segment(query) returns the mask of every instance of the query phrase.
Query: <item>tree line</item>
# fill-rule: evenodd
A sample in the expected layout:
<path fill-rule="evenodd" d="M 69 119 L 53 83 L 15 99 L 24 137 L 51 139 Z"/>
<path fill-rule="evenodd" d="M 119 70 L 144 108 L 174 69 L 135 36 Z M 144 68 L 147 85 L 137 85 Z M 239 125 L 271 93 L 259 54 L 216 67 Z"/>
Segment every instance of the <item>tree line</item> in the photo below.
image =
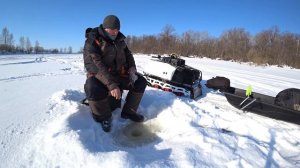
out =
<path fill-rule="evenodd" d="M 266 30 L 257 33 L 253 36 L 243 28 L 235 28 L 224 31 L 218 38 L 210 36 L 208 32 L 203 32 L 189 31 L 185 32 L 180 35 L 176 35 L 175 30 L 171 25 L 166 25 L 158 35 L 129 36 L 127 36 L 126 41 L 131 51 L 135 53 L 152 54 L 176 54 L 181 56 L 185 56 L 208 57 L 213 59 L 232 60 L 240 62 L 252 62 L 258 64 L 265 64 L 282 66 L 287 65 L 296 68 L 300 68 L 300 49 L 299 47 L 300 35 L 287 32 L 280 32 L 278 27 L 272 27 Z"/>
<path fill-rule="evenodd" d="M 258 64 L 265 64 L 282 66 L 286 65 L 296 68 L 300 68 L 300 35 L 288 32 L 280 32 L 278 27 L 272 27 L 268 29 L 252 35 L 243 28 L 235 28 L 225 31 L 218 37 L 211 37 L 208 32 L 187 31 L 179 35 L 177 35 L 173 26 L 167 24 L 158 35 L 127 36 L 126 41 L 131 51 L 135 53 L 152 54 L 176 54 L 182 56 L 208 57 L 213 59 L 232 60 L 240 62 L 252 62 Z M 72 47 L 56 49 L 44 49 L 36 40 L 34 46 L 33 45 L 28 37 L 19 37 L 19 44 L 15 44 L 14 35 L 5 27 L 0 35 L 0 54 L 21 53 L 72 53 Z"/>
<path fill-rule="evenodd" d="M 10 32 L 7 27 L 6 27 L 2 29 L 2 33 L 0 35 L 0 54 L 31 54 L 36 53 L 34 54 L 49 53 L 57 54 L 60 53 L 69 53 L 69 54 L 73 53 L 72 48 L 72 47 L 64 48 L 56 49 L 58 48 L 50 49 L 46 49 L 40 45 L 39 41 L 37 39 L 34 44 L 34 46 L 28 37 L 21 36 L 19 39 L 17 44 L 15 44 L 15 42 L 13 34 L 11 33 Z"/>

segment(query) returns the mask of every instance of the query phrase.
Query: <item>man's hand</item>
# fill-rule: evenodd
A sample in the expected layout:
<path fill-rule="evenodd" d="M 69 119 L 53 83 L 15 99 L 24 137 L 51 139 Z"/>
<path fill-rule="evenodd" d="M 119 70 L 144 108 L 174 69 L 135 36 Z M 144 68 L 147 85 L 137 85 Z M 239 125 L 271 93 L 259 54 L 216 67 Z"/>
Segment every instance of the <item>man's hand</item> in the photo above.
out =
<path fill-rule="evenodd" d="M 117 100 L 121 98 L 121 93 L 119 87 L 116 88 L 110 91 L 111 96 L 115 97 Z"/>

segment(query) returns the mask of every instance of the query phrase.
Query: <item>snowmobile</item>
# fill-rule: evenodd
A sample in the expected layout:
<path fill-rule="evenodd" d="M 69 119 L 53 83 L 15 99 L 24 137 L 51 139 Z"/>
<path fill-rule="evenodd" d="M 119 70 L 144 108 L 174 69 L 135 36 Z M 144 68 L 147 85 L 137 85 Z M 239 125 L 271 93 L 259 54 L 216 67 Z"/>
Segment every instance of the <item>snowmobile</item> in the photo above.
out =
<path fill-rule="evenodd" d="M 288 122 L 300 125 L 300 89 L 293 88 L 285 89 L 280 92 L 274 97 L 258 93 L 253 92 L 250 85 L 246 90 L 233 87 L 227 85 L 229 79 L 222 77 L 216 77 L 208 80 L 206 86 L 209 88 L 218 89 L 223 92 L 228 102 L 233 106 L 245 112 L 248 111 L 254 113 L 271 118 Z M 224 88 L 224 86 L 228 86 L 227 88 Z"/>
<path fill-rule="evenodd" d="M 180 58 L 173 54 L 162 58 L 159 54 L 156 58 L 154 55 L 154 61 L 152 61 L 144 68 L 143 75 L 147 81 L 149 86 L 163 90 L 169 92 L 171 92 L 178 96 L 186 96 L 194 99 L 202 95 L 202 88 L 201 84 L 202 76 L 202 72 L 185 64 L 185 60 Z"/>

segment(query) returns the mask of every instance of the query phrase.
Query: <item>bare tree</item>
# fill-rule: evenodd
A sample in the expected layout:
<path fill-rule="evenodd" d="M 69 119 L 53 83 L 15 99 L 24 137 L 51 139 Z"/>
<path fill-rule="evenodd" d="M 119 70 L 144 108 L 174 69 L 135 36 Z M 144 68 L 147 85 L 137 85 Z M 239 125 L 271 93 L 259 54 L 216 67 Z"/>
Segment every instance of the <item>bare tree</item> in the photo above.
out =
<path fill-rule="evenodd" d="M 81 47 L 78 53 L 83 53 L 83 47 Z"/>
<path fill-rule="evenodd" d="M 5 29 L 4 27 L 2 31 L 1 40 L 2 44 L 7 45 L 10 43 L 8 42 L 10 37 L 10 35 L 9 31 L 7 27 L 5 27 Z"/>
<path fill-rule="evenodd" d="M 21 36 L 19 40 L 20 45 L 19 43 L 21 51 L 22 52 L 26 51 L 25 50 L 25 37 L 23 36 Z"/>
<path fill-rule="evenodd" d="M 172 48 L 173 45 L 174 47 L 176 40 L 175 30 L 174 27 L 170 25 L 166 25 L 163 29 L 161 33 L 160 34 L 160 52 L 162 53 L 169 54 L 173 53 Z"/>
<path fill-rule="evenodd" d="M 27 53 L 31 53 L 33 49 L 29 38 L 27 36 L 26 41 L 26 51 Z"/>
<path fill-rule="evenodd" d="M 273 64 L 275 55 L 273 55 L 273 53 L 277 55 L 276 51 L 278 48 L 275 49 L 276 43 L 279 39 L 278 38 L 278 30 L 276 29 L 268 29 L 270 30 L 266 30 L 259 33 L 254 37 L 254 40 L 255 42 L 251 52 L 249 53 L 252 53 L 247 56 L 250 57 L 252 61 L 261 64 L 267 64 L 265 63 Z"/>
<path fill-rule="evenodd" d="M 40 46 L 39 41 L 37 41 L 35 42 L 34 51 L 35 53 L 39 53 L 43 51 L 42 50 Z"/>
<path fill-rule="evenodd" d="M 5 27 L 2 31 L 2 38 L 3 44 L 8 45 L 13 45 L 13 41 L 14 43 L 13 38 L 13 34 L 10 33 L 7 27 Z"/>
<path fill-rule="evenodd" d="M 3 27 L 2 34 L 0 36 L 0 50 L 6 52 L 11 52 L 15 50 L 13 45 L 14 41 L 13 38 L 13 34 L 10 33 L 7 27 L 5 27 L 4 29 Z"/>
<path fill-rule="evenodd" d="M 200 32 L 188 31 L 179 36 L 175 36 L 175 31 L 173 27 L 168 25 L 163 28 L 161 33 L 157 35 L 144 35 L 140 37 L 134 36 L 128 36 L 126 42 L 131 50 L 135 53 L 154 54 L 152 53 L 161 54 L 169 54 L 174 53 L 183 56 L 195 55 L 196 56 L 203 56 L 213 58 L 220 58 L 228 60 L 243 61 L 251 61 L 258 64 L 288 65 L 293 67 L 300 68 L 300 35 L 289 33 L 281 33 L 277 27 L 272 27 L 272 28 L 258 33 L 254 36 L 252 36 L 242 28 L 236 28 L 224 31 L 220 37 L 212 37 L 206 32 Z"/>
<path fill-rule="evenodd" d="M 194 32 L 190 31 L 183 33 L 181 40 L 178 41 L 180 41 L 179 50 L 180 51 L 178 51 L 180 55 L 185 56 L 189 56 L 195 54 L 195 48 L 196 48 L 195 46 L 196 42 L 194 38 L 193 39 L 194 35 Z"/>
<path fill-rule="evenodd" d="M 221 58 L 226 59 L 231 59 L 243 61 L 247 61 L 247 57 L 246 56 L 249 50 L 250 46 L 249 44 L 250 40 L 250 36 L 248 32 L 247 32 L 242 28 L 236 28 L 224 32 L 221 36 L 220 40 L 221 52 Z"/>
<path fill-rule="evenodd" d="M 68 53 L 71 54 L 72 54 L 72 47 L 70 47 L 72 46 L 68 47 Z"/>
<path fill-rule="evenodd" d="M 13 38 L 14 38 L 13 34 L 10 34 L 8 40 L 8 45 L 13 46 L 14 45 L 14 41 Z"/>
<path fill-rule="evenodd" d="M 196 48 L 195 49 L 195 55 L 201 57 L 206 57 L 215 58 L 220 54 L 217 54 L 217 47 L 216 47 L 218 42 L 216 38 L 212 37 L 211 38 L 207 32 L 195 32 L 193 36 L 194 36 Z"/>

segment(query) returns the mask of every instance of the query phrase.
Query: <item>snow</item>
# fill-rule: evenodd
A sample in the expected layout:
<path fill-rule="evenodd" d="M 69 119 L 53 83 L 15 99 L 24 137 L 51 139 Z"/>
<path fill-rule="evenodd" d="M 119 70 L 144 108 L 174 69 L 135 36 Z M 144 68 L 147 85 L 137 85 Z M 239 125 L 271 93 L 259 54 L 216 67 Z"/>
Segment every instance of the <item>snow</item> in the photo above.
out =
<path fill-rule="evenodd" d="M 194 101 L 185 97 L 177 97 L 170 93 L 147 87 L 146 91 L 142 100 L 139 110 L 147 119 L 144 123 L 138 124 L 120 118 L 121 109 L 116 109 L 113 113 L 113 127 L 110 133 L 103 132 L 100 125 L 93 120 L 88 107 L 79 103 L 84 97 L 83 85 L 86 79 L 83 64 L 82 55 L 39 55 L 21 56 L 16 55 L 12 56 L 0 56 L 0 154 L 0 167 L 98 167 L 294 167 L 300 167 L 300 126 L 250 113 L 244 113 L 230 105 L 222 93 L 204 87 L 204 95 Z M 273 66 L 258 66 L 248 63 L 240 63 L 202 58 L 184 58 L 187 64 L 202 71 L 203 75 L 202 86 L 209 79 L 215 76 L 224 76 L 230 78 L 232 87 L 245 88 L 250 84 L 255 92 L 274 96 L 280 91 L 287 88 L 300 88 L 300 70 L 287 67 L 280 68 Z M 150 56 L 138 54 L 135 57 L 138 71 L 143 73 L 143 68 L 152 61 Z M 123 105 L 127 92 L 124 92 L 122 100 Z"/>

